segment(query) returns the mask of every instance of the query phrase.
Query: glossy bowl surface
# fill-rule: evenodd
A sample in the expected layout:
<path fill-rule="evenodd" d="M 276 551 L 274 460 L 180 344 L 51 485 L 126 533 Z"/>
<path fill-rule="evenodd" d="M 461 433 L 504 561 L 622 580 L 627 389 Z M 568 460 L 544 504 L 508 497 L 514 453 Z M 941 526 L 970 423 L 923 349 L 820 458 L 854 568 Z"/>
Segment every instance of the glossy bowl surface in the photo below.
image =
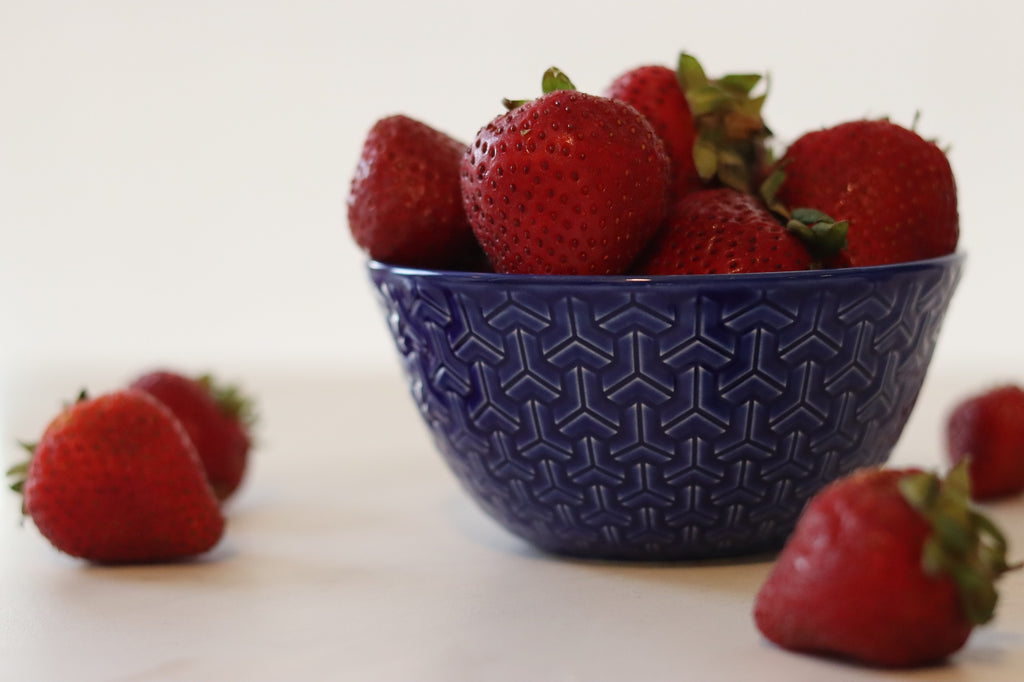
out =
<path fill-rule="evenodd" d="M 370 261 L 367 272 L 376 288 L 418 407 L 450 469 L 479 506 L 509 531 L 548 552 L 606 559 L 665 560 L 716 558 L 773 551 L 783 544 L 805 504 L 823 485 L 854 469 L 886 462 L 912 410 L 926 374 L 946 310 L 962 273 L 964 255 L 890 266 L 772 274 L 652 277 L 563 277 L 414 270 Z"/>

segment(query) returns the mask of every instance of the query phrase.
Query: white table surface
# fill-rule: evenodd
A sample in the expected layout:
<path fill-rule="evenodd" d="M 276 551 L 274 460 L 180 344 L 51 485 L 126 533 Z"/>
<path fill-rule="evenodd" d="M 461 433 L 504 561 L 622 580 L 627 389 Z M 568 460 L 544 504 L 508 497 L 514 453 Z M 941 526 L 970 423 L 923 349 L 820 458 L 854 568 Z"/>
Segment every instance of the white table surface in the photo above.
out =
<path fill-rule="evenodd" d="M 867 679 L 1024 680 L 1024 571 L 1005 578 L 997 620 L 975 632 L 965 648 L 944 666 L 914 671 L 878 671 L 778 650 L 761 639 L 750 618 L 754 595 L 770 566 L 769 559 L 723 563 L 648 565 L 572 561 L 539 554 L 476 511 L 435 453 L 396 371 L 364 376 L 264 369 L 243 378 L 259 399 L 264 422 L 246 486 L 230 506 L 226 539 L 201 561 L 180 565 L 99 568 L 58 554 L 29 523 L 21 525 L 14 493 L 0 497 L 0 679 L 31 681 L 223 680 L 580 681 L 627 680 L 847 681 Z M 1 397 L 5 466 L 15 456 L 13 440 L 34 438 L 61 399 L 76 392 L 84 373 L 29 371 L 4 377 Z M 938 466 L 941 422 L 953 400 L 986 380 L 980 372 L 947 372 L 933 370 L 891 463 Z M 1019 557 L 1024 555 L 1024 499 L 988 507 L 1007 531 Z M 108 388 L 106 375 L 87 374 L 94 392 Z"/>

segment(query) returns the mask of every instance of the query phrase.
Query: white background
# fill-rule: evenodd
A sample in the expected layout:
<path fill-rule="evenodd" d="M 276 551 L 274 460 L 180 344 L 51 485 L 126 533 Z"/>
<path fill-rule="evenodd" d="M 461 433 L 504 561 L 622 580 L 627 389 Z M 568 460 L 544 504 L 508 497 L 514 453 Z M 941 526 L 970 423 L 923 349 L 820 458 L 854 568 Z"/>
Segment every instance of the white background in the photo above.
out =
<path fill-rule="evenodd" d="M 1024 49 L 1024 5 L 1004 1 L 743 2 L 622 0 L 485 2 L 365 0 L 0 0 L 0 447 L 7 460 L 88 377 L 111 380 L 157 363 L 249 375 L 261 403 L 260 452 L 224 543 L 211 560 L 186 566 L 90 569 L 57 554 L 17 519 L 17 496 L 2 495 L 0 571 L 4 584 L 0 647 L 5 679 L 333 679 L 480 679 L 496 673 L 512 679 L 748 679 L 797 680 L 906 679 L 786 654 L 763 643 L 749 618 L 750 600 L 770 564 L 752 561 L 687 569 L 590 565 L 539 560 L 472 508 L 431 448 L 398 381 L 395 354 L 347 228 L 344 201 L 364 136 L 376 119 L 403 112 L 468 141 L 500 109 L 500 98 L 536 95 L 544 68 L 558 64 L 584 90 L 597 92 L 622 71 L 644 63 L 672 64 L 682 48 L 699 56 L 712 75 L 733 71 L 770 71 L 773 83 L 766 114 L 780 140 L 855 117 L 888 115 L 908 125 L 920 110 L 919 130 L 949 146 L 960 186 L 962 243 L 970 258 L 932 367 L 937 382 L 925 393 L 894 460 L 919 465 L 939 462 L 941 410 L 976 381 L 1024 377 L 1020 312 Z M 1024 660 L 1021 572 L 1007 578 L 999 621 L 977 633 L 952 667 L 922 670 L 924 680 L 1017 680 Z M 1024 539 L 1020 499 L 994 509 L 1017 547 Z"/>
<path fill-rule="evenodd" d="M 621 71 L 645 63 L 673 64 L 679 49 L 697 54 L 713 76 L 731 71 L 770 72 L 772 85 L 766 115 L 779 140 L 851 118 L 887 115 L 908 125 L 920 111 L 919 131 L 948 145 L 960 188 L 962 246 L 969 254 L 968 272 L 950 313 L 936 362 L 997 361 L 1008 376 L 1024 371 L 1020 352 L 1019 282 L 1024 241 L 1020 225 L 1024 8 L 1008 2 L 863 1 L 837 9 L 821 2 L 564 2 L 522 0 L 516 3 L 463 2 L 190 0 L 2 0 L 0 18 L 0 370 L 98 362 L 134 369 L 143 364 L 296 366 L 334 369 L 391 367 L 395 356 L 347 229 L 344 201 L 364 136 L 376 118 L 404 112 L 466 141 L 500 109 L 502 96 L 535 96 L 544 67 L 558 64 L 584 90 L 598 92 Z"/>

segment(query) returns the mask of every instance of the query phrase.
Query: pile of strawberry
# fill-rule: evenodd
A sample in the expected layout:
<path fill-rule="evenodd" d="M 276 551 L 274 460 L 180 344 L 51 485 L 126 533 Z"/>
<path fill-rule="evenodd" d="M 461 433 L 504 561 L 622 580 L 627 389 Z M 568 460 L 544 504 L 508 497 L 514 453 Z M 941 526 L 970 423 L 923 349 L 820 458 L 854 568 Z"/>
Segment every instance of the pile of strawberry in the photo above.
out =
<path fill-rule="evenodd" d="M 653 64 L 629 70 L 611 82 L 601 96 L 579 92 L 565 74 L 554 68 L 544 74 L 541 97 L 525 101 L 505 101 L 506 111 L 482 127 L 468 145 L 403 114 L 378 120 L 365 140 L 348 199 L 349 228 L 357 244 L 373 259 L 403 266 L 535 274 L 672 275 L 783 271 L 880 265 L 932 258 L 955 252 L 959 236 L 956 184 L 946 154 L 936 144 L 889 120 L 852 120 L 801 135 L 777 157 L 767 145 L 772 135 L 762 116 L 766 94 L 754 94 L 763 80 L 758 75 L 728 75 L 712 80 L 693 56 L 682 53 L 675 69 Z M 1024 492 L 1024 390 L 1009 385 L 966 400 L 950 416 L 947 427 L 948 477 L 915 469 L 874 468 L 846 475 L 811 500 L 755 598 L 753 617 L 765 638 L 785 649 L 834 656 L 878 666 L 911 666 L 939 662 L 963 646 L 974 628 L 994 617 L 998 579 L 1010 569 L 1005 536 L 972 502 Z"/>
<path fill-rule="evenodd" d="M 84 391 L 49 423 L 38 442 L 26 446 L 30 458 L 8 470 L 12 488 L 23 495 L 22 509 L 40 531 L 60 552 L 98 563 L 148 563 L 178 560 L 204 553 L 218 544 L 226 527 L 223 504 L 237 492 L 246 471 L 254 417 L 252 403 L 235 388 L 218 385 L 210 376 L 193 377 L 169 370 L 153 370 L 136 377 L 128 386 L 91 398 Z"/>
<path fill-rule="evenodd" d="M 959 233 L 956 184 L 945 151 L 913 131 L 887 120 L 853 120 L 802 135 L 777 159 L 768 145 L 771 134 L 762 116 L 765 94 L 755 94 L 762 77 L 743 74 L 709 78 L 695 57 L 682 53 L 675 69 L 653 64 L 629 70 L 611 82 L 601 96 L 580 92 L 558 68 L 544 74 L 541 97 L 526 101 L 505 101 L 506 111 L 482 127 L 468 145 L 406 115 L 392 115 L 376 122 L 365 141 L 348 196 L 348 223 L 355 242 L 373 259 L 404 266 L 538 274 L 641 275 L 738 273 L 887 264 L 935 257 L 955 251 Z"/>

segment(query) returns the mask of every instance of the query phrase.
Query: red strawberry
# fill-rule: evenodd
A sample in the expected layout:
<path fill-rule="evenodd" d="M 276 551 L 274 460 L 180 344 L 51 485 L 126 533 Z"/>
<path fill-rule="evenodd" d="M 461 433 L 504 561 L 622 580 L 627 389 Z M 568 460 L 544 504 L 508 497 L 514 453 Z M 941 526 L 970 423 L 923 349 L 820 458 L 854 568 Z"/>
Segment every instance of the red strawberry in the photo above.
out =
<path fill-rule="evenodd" d="M 349 228 L 356 242 L 373 259 L 414 267 L 447 268 L 460 264 L 478 249 L 463 210 L 460 190 L 459 167 L 466 145 L 423 123 L 401 115 L 395 115 L 377 121 L 368 134 L 352 181 L 347 205 Z"/>
<path fill-rule="evenodd" d="M 710 185 L 720 184 L 748 192 L 759 182 L 767 155 L 764 141 L 770 134 L 761 116 L 765 95 L 751 96 L 753 89 L 762 81 L 759 75 L 735 74 L 709 80 L 697 59 L 687 53 L 681 53 L 675 71 L 659 65 L 642 66 L 627 72 L 615 79 L 606 91 L 607 96 L 622 100 L 632 105 L 648 119 L 663 142 L 672 164 L 672 190 L 675 197 Z"/>
<path fill-rule="evenodd" d="M 979 501 L 1020 494 L 1024 489 L 1024 390 L 1015 385 L 1003 385 L 970 397 L 957 405 L 948 417 L 946 434 L 947 454 L 951 462 L 955 464 L 967 459 L 972 483 L 972 496 Z"/>
<path fill-rule="evenodd" d="M 204 475 L 197 453 L 180 423 L 167 408 L 143 391 L 128 389 L 90 399 L 84 396 L 60 413 L 45 430 L 28 463 L 19 471 L 25 477 L 13 486 L 23 493 L 23 509 L 40 531 L 58 550 L 73 556 L 100 563 L 131 563 L 168 561 L 193 556 L 210 550 L 221 538 L 226 523 Z"/>
<path fill-rule="evenodd" d="M 481 129 L 462 161 L 462 191 L 466 214 L 479 241 L 497 272 L 601 275 L 622 273 L 654 234 L 664 216 L 668 196 L 669 164 L 663 145 L 646 119 L 629 104 L 564 88 L 551 91 L 500 116 Z"/>
<path fill-rule="evenodd" d="M 245 474 L 251 443 L 250 432 L 255 420 L 252 402 L 235 387 L 218 385 L 209 374 L 194 379 L 168 370 L 156 370 L 141 375 L 130 384 L 132 388 L 143 390 L 156 398 L 171 410 L 182 424 L 196 448 L 210 484 L 219 500 L 226 500 L 237 490 Z"/>
<path fill-rule="evenodd" d="M 845 258 L 835 263 L 861 266 L 902 262 L 935 257 L 953 252 L 957 245 L 959 230 L 956 185 L 948 159 L 941 149 L 915 132 L 885 120 L 857 120 L 802 135 L 790 146 L 779 165 L 786 176 L 776 197 L 787 207 L 809 207 L 849 223 Z"/>
<path fill-rule="evenodd" d="M 830 485 L 811 500 L 755 599 L 754 619 L 762 634 L 780 647 L 796 651 L 837 656 L 877 666 L 915 666 L 940 661 L 962 647 L 975 626 L 991 619 L 997 600 L 995 581 L 1007 569 L 1005 540 L 993 523 L 968 506 L 968 472 L 963 467 L 953 470 L 945 481 L 933 474 L 913 469 L 872 469 L 859 471 Z"/>
<path fill-rule="evenodd" d="M 678 196 L 700 189 L 703 185 L 696 168 L 693 156 L 696 131 L 688 102 L 675 71 L 667 67 L 658 65 L 647 65 L 630 70 L 616 78 L 605 91 L 606 96 L 629 103 L 647 118 L 662 141 L 671 163 L 673 195 Z"/>
<path fill-rule="evenodd" d="M 785 229 L 757 198 L 730 188 L 702 190 L 683 196 L 672 205 L 666 223 L 632 271 L 643 275 L 704 274 L 805 270 L 811 268 L 812 258 L 806 246 L 795 236 Z"/>

